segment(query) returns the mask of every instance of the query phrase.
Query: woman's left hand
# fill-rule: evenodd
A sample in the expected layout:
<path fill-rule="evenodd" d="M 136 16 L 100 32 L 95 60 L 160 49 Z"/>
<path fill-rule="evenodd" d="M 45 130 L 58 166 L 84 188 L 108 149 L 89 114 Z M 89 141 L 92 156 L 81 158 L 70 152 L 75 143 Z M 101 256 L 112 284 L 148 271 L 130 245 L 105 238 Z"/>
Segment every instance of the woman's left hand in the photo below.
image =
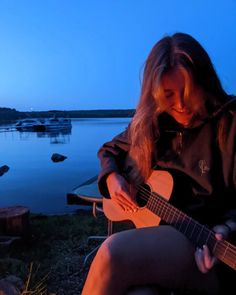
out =
<path fill-rule="evenodd" d="M 212 255 L 206 245 L 202 245 L 204 246 L 201 248 L 197 248 L 195 252 L 195 260 L 198 268 L 202 273 L 206 273 L 216 264 L 217 260 L 217 258 L 213 256 Z M 229 227 L 223 224 L 219 225 L 216 225 L 213 229 L 214 233 L 215 231 L 215 236 L 217 240 L 220 240 L 225 239 L 229 236 L 230 230 L 229 232 Z"/>

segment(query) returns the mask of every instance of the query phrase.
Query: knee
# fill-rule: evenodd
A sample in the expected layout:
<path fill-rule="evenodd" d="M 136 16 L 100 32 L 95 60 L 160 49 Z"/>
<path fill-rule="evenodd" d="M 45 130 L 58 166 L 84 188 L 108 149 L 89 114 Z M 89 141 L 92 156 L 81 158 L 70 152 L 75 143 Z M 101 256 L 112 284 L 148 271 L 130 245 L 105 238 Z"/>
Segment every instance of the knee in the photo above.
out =
<path fill-rule="evenodd" d="M 123 255 L 122 250 L 123 246 L 120 243 L 118 238 L 117 240 L 116 234 L 114 234 L 106 239 L 103 243 L 99 249 L 97 253 L 97 257 L 96 257 L 100 262 L 105 272 L 109 272 L 114 274 L 114 272 L 120 272 L 123 264 Z"/>

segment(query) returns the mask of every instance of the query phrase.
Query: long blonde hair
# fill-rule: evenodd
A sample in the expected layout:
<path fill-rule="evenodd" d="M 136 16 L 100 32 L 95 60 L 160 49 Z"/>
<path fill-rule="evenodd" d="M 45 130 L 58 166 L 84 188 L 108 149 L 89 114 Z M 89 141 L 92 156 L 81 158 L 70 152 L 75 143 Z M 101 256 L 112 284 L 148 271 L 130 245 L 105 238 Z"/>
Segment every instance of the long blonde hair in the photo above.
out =
<path fill-rule="evenodd" d="M 172 36 L 167 36 L 163 38 L 155 44 L 147 58 L 144 69 L 140 99 L 137 106 L 136 111 L 129 128 L 129 138 L 130 144 L 129 159 L 135 167 L 130 176 L 132 180 L 136 182 L 145 181 L 150 174 L 153 163 L 153 159 L 155 147 L 155 143 L 159 136 L 158 116 L 163 112 L 161 105 L 162 94 L 161 81 L 162 76 L 172 70 L 178 68 L 182 70 L 186 78 L 184 96 L 191 103 L 195 113 L 203 117 L 214 112 L 219 107 L 228 100 L 228 96 L 222 86 L 211 61 L 207 53 L 201 45 L 194 38 L 187 34 L 181 33 L 177 33 Z M 199 99 L 199 103 L 191 102 L 191 91 L 195 91 L 197 88 L 201 92 Z M 160 93 L 156 98 L 153 93 Z M 196 86 L 194 89 L 193 84 Z"/>

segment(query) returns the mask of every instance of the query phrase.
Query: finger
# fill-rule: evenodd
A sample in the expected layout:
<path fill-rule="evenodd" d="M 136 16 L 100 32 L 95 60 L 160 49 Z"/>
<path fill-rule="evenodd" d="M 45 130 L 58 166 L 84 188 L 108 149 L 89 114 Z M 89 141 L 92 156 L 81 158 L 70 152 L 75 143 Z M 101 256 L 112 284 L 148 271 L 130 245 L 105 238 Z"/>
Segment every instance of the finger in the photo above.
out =
<path fill-rule="evenodd" d="M 122 196 L 121 195 L 120 199 L 122 203 L 123 203 L 126 208 L 126 211 L 135 212 L 138 210 L 138 207 L 128 200 Z"/>
<path fill-rule="evenodd" d="M 131 200 L 137 205 L 136 198 L 137 190 L 134 186 L 130 184 L 129 187 L 129 195 L 131 196 Z"/>
<path fill-rule="evenodd" d="M 124 197 L 122 196 L 124 195 L 120 195 L 116 194 L 113 198 L 116 202 L 117 203 L 119 204 L 124 211 L 132 211 L 136 210 L 136 206 L 135 208 L 132 203 L 128 202 L 130 201 L 128 200 Z"/>
<path fill-rule="evenodd" d="M 207 246 L 205 245 L 203 245 L 203 251 L 202 249 L 203 254 L 204 264 L 206 269 L 210 270 L 214 265 L 216 261 L 216 258 L 212 256 L 211 255 L 209 250 Z"/>
<path fill-rule="evenodd" d="M 127 201 L 127 199 L 122 196 L 120 196 L 119 200 L 121 204 L 123 204 L 124 209 L 125 207 L 125 211 L 130 211 L 134 210 L 134 208 L 132 204 L 129 204 L 131 203 Z"/>
<path fill-rule="evenodd" d="M 113 195 L 112 198 L 116 203 L 125 208 L 130 207 L 131 207 L 128 201 L 124 198 L 123 197 L 122 195 L 116 193 L 116 194 Z"/>
<path fill-rule="evenodd" d="M 213 230 L 214 230 L 216 238 L 217 238 L 217 240 L 227 239 L 230 233 L 230 231 L 228 227 L 224 224 L 222 224 L 214 226 Z"/>
<path fill-rule="evenodd" d="M 120 193 L 119 191 L 119 195 L 120 195 L 124 198 L 124 202 L 134 209 L 137 208 L 137 204 L 130 194 L 125 191 L 121 191 Z"/>
<path fill-rule="evenodd" d="M 223 240 L 223 234 L 221 233 L 215 233 L 215 235 L 216 239 L 220 241 L 221 240 Z"/>
<path fill-rule="evenodd" d="M 195 252 L 195 259 L 198 269 L 203 273 L 207 273 L 208 271 L 208 269 L 206 268 L 204 263 L 203 252 L 201 248 L 197 248 L 197 250 Z"/>

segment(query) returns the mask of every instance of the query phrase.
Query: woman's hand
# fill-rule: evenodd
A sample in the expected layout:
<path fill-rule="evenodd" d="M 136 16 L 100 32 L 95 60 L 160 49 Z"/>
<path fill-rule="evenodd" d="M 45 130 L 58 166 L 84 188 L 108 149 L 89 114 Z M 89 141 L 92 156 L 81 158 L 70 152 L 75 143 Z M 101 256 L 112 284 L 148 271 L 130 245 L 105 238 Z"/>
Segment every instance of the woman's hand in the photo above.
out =
<path fill-rule="evenodd" d="M 126 180 L 123 176 L 115 172 L 111 172 L 108 176 L 106 180 L 107 185 L 110 196 L 118 205 L 120 205 L 123 210 L 132 212 L 137 211 L 138 207 L 134 197 L 135 193 L 134 189 Z"/>
<path fill-rule="evenodd" d="M 211 254 L 207 246 L 205 245 L 204 244 L 202 248 L 197 248 L 197 250 L 195 252 L 195 260 L 198 268 L 202 273 L 206 273 L 216 264 L 217 260 L 217 258 L 211 255 Z M 227 238 L 229 235 L 230 231 L 230 227 L 224 224 L 220 224 L 222 225 L 216 225 L 213 229 L 214 233 L 215 231 L 215 236 L 217 240 L 227 239 Z"/>

